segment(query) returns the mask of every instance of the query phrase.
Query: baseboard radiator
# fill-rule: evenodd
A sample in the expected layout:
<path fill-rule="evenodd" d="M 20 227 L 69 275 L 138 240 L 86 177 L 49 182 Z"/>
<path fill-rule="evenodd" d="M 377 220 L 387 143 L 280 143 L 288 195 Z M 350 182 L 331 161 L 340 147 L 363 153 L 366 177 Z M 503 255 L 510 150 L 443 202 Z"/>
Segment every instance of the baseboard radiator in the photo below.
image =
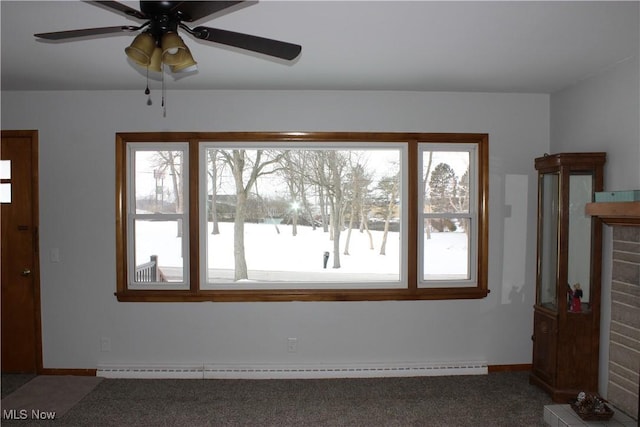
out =
<path fill-rule="evenodd" d="M 485 375 L 489 372 L 487 362 L 474 361 L 472 362 L 402 363 L 349 364 L 287 365 L 263 364 L 256 365 L 250 364 L 218 364 L 182 365 L 98 365 L 96 376 L 108 378 L 150 378 L 159 379 L 166 378 L 189 379 L 293 379 L 392 377 L 471 375 Z"/>

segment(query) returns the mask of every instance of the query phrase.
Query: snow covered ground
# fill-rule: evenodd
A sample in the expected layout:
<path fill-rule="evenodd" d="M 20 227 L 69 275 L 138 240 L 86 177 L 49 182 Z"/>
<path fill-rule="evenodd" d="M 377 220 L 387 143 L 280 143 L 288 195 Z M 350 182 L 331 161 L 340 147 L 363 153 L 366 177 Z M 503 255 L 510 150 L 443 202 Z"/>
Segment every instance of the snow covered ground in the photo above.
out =
<path fill-rule="evenodd" d="M 258 224 L 246 223 L 245 228 L 245 252 L 250 280 L 265 281 L 330 282 L 341 281 L 400 281 L 400 232 L 388 232 L 386 255 L 379 255 L 383 231 L 371 231 L 375 249 L 370 249 L 367 232 L 360 233 L 358 229 L 352 229 L 348 255 L 343 255 L 347 237 L 347 231 L 342 232 L 340 238 L 340 269 L 333 268 L 333 243 L 320 227 L 315 230 L 307 226 L 298 226 L 298 236 L 292 236 L 292 225 L 278 225 L 279 233 L 274 224 Z M 170 276 L 180 273 L 183 262 L 181 254 L 181 238 L 177 237 L 177 223 L 173 221 L 136 221 L 136 265 L 148 262 L 150 255 L 157 255 L 161 269 Z M 467 263 L 467 238 L 464 232 L 434 232 L 426 242 L 425 269 L 429 275 L 466 275 Z M 209 223 L 207 254 L 209 279 L 215 281 L 232 281 L 234 268 L 233 223 L 219 223 L 220 234 L 211 235 L 211 223 Z M 327 268 L 323 268 L 323 255 L 325 251 L 330 253 Z"/>

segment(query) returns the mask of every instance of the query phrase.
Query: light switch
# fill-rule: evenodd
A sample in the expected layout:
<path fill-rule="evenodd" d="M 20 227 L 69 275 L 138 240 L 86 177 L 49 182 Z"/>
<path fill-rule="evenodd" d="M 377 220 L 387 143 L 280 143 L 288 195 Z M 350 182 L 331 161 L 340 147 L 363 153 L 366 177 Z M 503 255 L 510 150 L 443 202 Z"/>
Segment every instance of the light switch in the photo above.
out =
<path fill-rule="evenodd" d="M 60 261 L 60 259 L 59 248 L 52 248 L 50 251 L 50 262 L 55 263 L 59 263 Z"/>

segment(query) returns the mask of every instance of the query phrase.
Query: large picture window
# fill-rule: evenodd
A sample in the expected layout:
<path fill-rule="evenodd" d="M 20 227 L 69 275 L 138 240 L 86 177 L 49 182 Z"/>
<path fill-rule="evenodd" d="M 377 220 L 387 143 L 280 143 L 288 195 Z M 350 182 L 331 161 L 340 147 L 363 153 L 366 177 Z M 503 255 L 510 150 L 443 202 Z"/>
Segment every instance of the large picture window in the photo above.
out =
<path fill-rule="evenodd" d="M 207 182 L 201 188 L 201 229 L 207 230 L 206 238 L 201 239 L 201 265 L 206 265 L 202 288 L 211 289 L 397 288 L 406 282 L 406 272 L 402 271 L 403 252 L 401 242 L 406 240 L 406 220 L 402 220 L 406 177 L 400 165 L 406 162 L 406 146 L 398 144 L 315 144 L 302 147 L 270 143 L 202 143 L 200 182 Z"/>
<path fill-rule="evenodd" d="M 487 179 L 488 137 L 484 134 L 322 133 L 121 133 L 116 136 L 116 233 L 118 272 L 117 296 L 120 301 L 206 301 L 362 300 L 480 298 L 487 295 Z"/>

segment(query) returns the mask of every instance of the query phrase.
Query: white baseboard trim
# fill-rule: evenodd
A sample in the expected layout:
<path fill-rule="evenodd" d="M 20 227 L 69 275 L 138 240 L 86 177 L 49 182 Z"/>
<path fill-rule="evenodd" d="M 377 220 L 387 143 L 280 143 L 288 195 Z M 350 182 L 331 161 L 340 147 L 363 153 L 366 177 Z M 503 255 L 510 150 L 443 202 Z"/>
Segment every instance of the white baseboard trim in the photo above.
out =
<path fill-rule="evenodd" d="M 175 378 L 176 379 L 203 379 L 203 365 L 133 365 L 128 365 L 112 364 L 110 365 L 98 365 L 96 376 L 107 378 L 165 379 Z"/>
<path fill-rule="evenodd" d="M 191 379 L 302 379 L 325 378 L 361 378 L 384 377 L 439 376 L 464 375 L 488 375 L 488 366 L 486 361 L 470 361 L 468 362 L 417 362 L 395 363 L 373 363 L 280 365 L 282 364 L 221 364 L 209 363 L 198 365 L 98 365 L 96 376 L 108 378 L 168 378 Z"/>

